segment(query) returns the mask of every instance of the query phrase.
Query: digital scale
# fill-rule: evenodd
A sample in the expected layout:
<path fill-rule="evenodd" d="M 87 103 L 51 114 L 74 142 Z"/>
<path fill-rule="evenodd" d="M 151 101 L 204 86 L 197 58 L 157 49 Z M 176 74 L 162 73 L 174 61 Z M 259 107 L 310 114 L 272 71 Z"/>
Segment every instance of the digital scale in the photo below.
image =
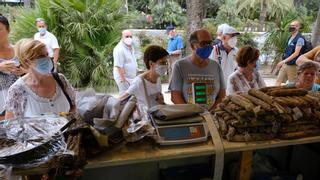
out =
<path fill-rule="evenodd" d="M 179 120 L 179 123 L 172 124 L 168 125 L 160 125 L 151 117 L 154 126 L 156 130 L 156 136 L 157 134 L 156 141 L 161 145 L 171 145 L 184 144 L 200 142 L 206 141 L 208 136 L 208 130 L 205 122 L 203 118 L 200 120 L 196 122 L 183 122 L 183 119 Z"/>

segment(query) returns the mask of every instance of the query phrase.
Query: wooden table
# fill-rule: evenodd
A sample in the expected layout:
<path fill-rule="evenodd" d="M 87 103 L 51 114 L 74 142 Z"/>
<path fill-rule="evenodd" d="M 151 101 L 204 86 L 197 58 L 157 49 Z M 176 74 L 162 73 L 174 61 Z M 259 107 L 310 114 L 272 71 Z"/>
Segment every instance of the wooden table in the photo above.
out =
<path fill-rule="evenodd" d="M 92 159 L 90 159 L 86 168 L 96 168 L 112 166 L 124 165 L 147 162 L 155 162 L 163 160 L 175 159 L 179 158 L 194 157 L 208 155 L 215 155 L 215 148 L 210 138 L 207 142 L 184 145 L 165 146 L 161 146 L 150 143 L 143 142 L 135 143 L 131 145 L 121 146 L 108 151 Z M 306 144 L 320 142 L 320 136 L 315 136 L 313 137 L 309 137 L 291 140 L 273 140 L 269 141 L 247 142 L 229 142 L 225 140 L 223 142 L 225 153 L 236 152 L 242 152 L 242 156 L 239 179 L 248 179 L 251 171 L 252 153 L 253 150 L 281 147 L 292 145 Z"/>
<path fill-rule="evenodd" d="M 210 139 L 206 142 L 191 144 L 182 145 L 166 146 L 160 146 L 150 143 L 142 142 L 136 143 L 132 146 L 128 145 L 119 147 L 106 152 L 101 155 L 89 160 L 88 164 L 85 168 L 95 168 L 121 165 L 138 163 L 147 162 L 153 162 L 163 160 L 175 159 L 180 158 L 192 157 L 208 155 L 214 155 L 215 149 L 213 144 Z"/>

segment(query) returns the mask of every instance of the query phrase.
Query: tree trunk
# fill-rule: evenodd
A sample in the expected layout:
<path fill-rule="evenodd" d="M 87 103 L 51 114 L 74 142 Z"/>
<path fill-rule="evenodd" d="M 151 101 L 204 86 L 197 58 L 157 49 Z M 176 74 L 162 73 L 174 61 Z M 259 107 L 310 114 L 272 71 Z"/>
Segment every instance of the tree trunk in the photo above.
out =
<path fill-rule="evenodd" d="M 259 19 L 259 30 L 260 32 L 263 31 L 263 28 L 265 24 L 265 21 L 267 13 L 267 7 L 266 0 L 262 0 L 264 1 L 261 1 L 261 7 Z"/>
<path fill-rule="evenodd" d="M 312 36 L 312 41 L 311 41 L 313 46 L 316 47 L 314 46 L 320 45 L 320 2 L 319 4 L 319 8 L 316 21 L 315 22 L 313 29 Z"/>
<path fill-rule="evenodd" d="M 201 28 L 202 27 L 202 23 L 204 6 L 204 0 L 186 0 L 187 6 L 187 26 L 188 24 L 186 36 L 188 41 L 190 34 L 194 31 Z M 190 49 L 190 45 L 189 42 L 187 42 L 187 51 L 191 50 Z"/>
<path fill-rule="evenodd" d="M 30 9 L 31 8 L 31 4 L 30 0 L 24 0 L 24 8 L 26 9 Z"/>

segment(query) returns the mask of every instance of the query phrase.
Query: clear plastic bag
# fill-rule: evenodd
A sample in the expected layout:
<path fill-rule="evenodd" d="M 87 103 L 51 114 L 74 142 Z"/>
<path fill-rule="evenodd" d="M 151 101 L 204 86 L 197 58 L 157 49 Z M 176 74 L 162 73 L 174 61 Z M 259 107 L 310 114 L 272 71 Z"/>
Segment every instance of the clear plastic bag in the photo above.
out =
<path fill-rule="evenodd" d="M 10 165 L 9 167 L 2 164 L 0 164 L 0 180 L 8 180 L 12 179 L 10 178 L 11 176 L 12 168 Z"/>
<path fill-rule="evenodd" d="M 147 113 L 148 108 L 145 106 L 141 105 L 137 105 L 137 106 L 130 117 L 127 123 L 123 128 L 123 134 L 127 142 L 133 142 L 138 141 L 145 137 L 145 136 L 153 134 L 155 129 L 154 128 L 152 125 Z"/>
<path fill-rule="evenodd" d="M 54 115 L 44 115 L 44 116 L 25 118 L 19 118 L 15 119 L 5 120 L 0 123 L 0 164 L 10 165 L 14 167 L 24 168 L 27 167 L 35 167 L 39 165 L 47 162 L 57 155 L 68 154 L 72 156 L 73 152 L 67 150 L 67 145 L 60 129 L 68 123 L 68 120 L 63 117 L 58 116 Z"/>

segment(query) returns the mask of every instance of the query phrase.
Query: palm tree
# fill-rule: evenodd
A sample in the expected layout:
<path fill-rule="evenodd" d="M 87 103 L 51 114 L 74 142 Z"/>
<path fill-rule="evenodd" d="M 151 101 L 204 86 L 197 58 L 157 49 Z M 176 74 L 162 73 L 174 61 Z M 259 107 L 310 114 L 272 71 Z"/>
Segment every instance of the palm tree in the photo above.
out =
<path fill-rule="evenodd" d="M 236 0 L 238 7 L 237 11 L 238 13 L 243 10 L 247 10 L 251 8 L 255 8 L 260 6 L 260 11 L 259 20 L 260 28 L 259 30 L 261 31 L 265 23 L 265 21 L 267 17 L 272 18 L 272 17 L 276 19 L 276 24 L 280 26 L 280 20 L 285 14 L 285 13 L 294 8 L 293 0 Z"/>
<path fill-rule="evenodd" d="M 122 0 L 83 0 L 79 1 L 69 0 L 37 0 L 35 6 L 35 8 L 29 12 L 22 12 L 21 16 L 17 17 L 13 34 L 15 40 L 25 37 L 32 37 L 36 30 L 34 23 L 35 18 L 40 17 L 46 19 L 49 29 L 58 39 L 61 49 L 61 58 L 58 59 L 62 64 L 63 71 L 72 84 L 77 87 L 93 87 L 98 90 L 105 91 L 109 89 L 114 84 L 112 72 L 113 65 L 112 52 L 114 47 L 119 40 L 121 35 L 120 30 L 124 12 L 120 11 L 122 4 Z"/>
<path fill-rule="evenodd" d="M 187 18 L 188 24 L 186 37 L 189 37 L 192 32 L 202 27 L 203 14 L 204 10 L 204 0 L 186 0 L 187 6 Z M 187 50 L 189 50 L 190 45 L 191 44 L 187 43 Z"/>
<path fill-rule="evenodd" d="M 316 21 L 315 22 L 314 28 L 312 34 L 312 41 L 311 41 L 313 46 L 320 45 L 320 2 L 319 4 L 319 8 Z"/>

